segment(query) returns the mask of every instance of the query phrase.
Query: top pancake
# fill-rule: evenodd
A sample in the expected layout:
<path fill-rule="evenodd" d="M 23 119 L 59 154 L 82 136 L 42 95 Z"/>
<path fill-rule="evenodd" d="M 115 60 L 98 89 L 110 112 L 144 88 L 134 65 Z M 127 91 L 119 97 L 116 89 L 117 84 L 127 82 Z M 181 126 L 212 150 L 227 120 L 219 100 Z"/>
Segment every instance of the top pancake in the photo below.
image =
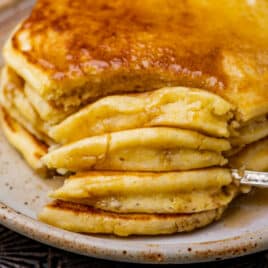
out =
<path fill-rule="evenodd" d="M 268 2 L 264 0 L 254 1 L 239 0 L 235 1 L 193 0 L 182 1 L 160 0 L 112 1 L 94 0 L 39 0 L 30 16 L 18 28 L 6 46 L 4 52 L 7 63 L 12 67 L 44 98 L 51 101 L 55 106 L 64 106 L 67 111 L 69 106 L 78 106 L 93 99 L 120 92 L 146 91 L 171 85 L 188 86 L 210 90 L 222 96 L 235 105 L 243 121 L 268 112 L 268 25 Z"/>

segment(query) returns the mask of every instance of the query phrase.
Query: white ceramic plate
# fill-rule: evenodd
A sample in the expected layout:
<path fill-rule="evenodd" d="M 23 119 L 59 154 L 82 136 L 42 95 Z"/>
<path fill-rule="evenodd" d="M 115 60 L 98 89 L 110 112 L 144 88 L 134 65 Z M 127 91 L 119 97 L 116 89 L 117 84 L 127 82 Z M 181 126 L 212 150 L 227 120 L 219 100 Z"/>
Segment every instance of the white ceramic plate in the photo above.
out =
<path fill-rule="evenodd" d="M 0 223 L 22 234 L 45 243 L 70 251 L 85 255 L 114 260 L 147 263 L 184 263 L 215 260 L 234 257 L 255 252 L 268 248 L 268 190 L 261 190 L 237 200 L 227 212 L 222 220 L 204 229 L 192 233 L 167 236 L 118 238 L 111 236 L 97 236 L 77 234 L 55 228 L 37 221 L 36 216 L 44 204 L 48 203 L 47 193 L 61 184 L 62 180 L 44 180 L 35 175 L 28 167 L 15 150 L 8 144 L 0 131 Z M 0 16 L 0 42 L 6 39 L 6 35 L 11 29 L 25 14 L 33 1 L 30 0 L 21 5 L 9 10 Z"/>

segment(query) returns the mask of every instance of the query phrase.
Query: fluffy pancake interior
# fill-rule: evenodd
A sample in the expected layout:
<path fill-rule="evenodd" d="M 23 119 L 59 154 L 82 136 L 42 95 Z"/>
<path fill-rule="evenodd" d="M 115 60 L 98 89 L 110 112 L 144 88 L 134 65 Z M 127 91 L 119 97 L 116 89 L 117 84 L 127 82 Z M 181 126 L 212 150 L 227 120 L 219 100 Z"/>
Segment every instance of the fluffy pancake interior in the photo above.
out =
<path fill-rule="evenodd" d="M 268 138 L 267 138 L 260 140 L 249 145 L 248 145 L 239 152 L 231 157 L 230 158 L 229 165 L 234 168 L 244 168 L 249 170 L 264 171 L 268 171 Z"/>
<path fill-rule="evenodd" d="M 76 113 L 73 114 L 61 123 L 51 129 L 50 136 L 60 143 L 66 143 L 88 137 L 128 129 L 140 128 L 146 126 L 170 126 L 196 130 L 215 136 L 225 137 L 229 137 L 228 121 L 231 116 L 231 105 L 218 96 L 201 90 L 178 87 L 172 88 L 165 88 L 148 93 L 114 96 L 107 97 L 87 106 Z"/>
<path fill-rule="evenodd" d="M 228 141 L 221 139 L 208 137 L 193 131 L 171 128 L 156 128 L 149 128 L 129 130 L 102 135 L 84 139 L 61 147 L 48 153 L 43 159 L 44 163 L 50 168 L 62 168 L 73 171 L 80 170 L 85 170 L 97 168 L 101 169 L 120 170 L 128 169 L 137 170 L 151 170 L 155 171 L 168 170 L 179 170 L 205 167 L 213 165 L 222 165 L 226 163 L 220 152 L 231 149 Z"/>
<path fill-rule="evenodd" d="M 71 231 L 85 233 L 105 233 L 114 234 L 119 236 L 140 235 L 150 235 L 167 234 L 190 231 L 204 226 L 220 218 L 224 210 L 224 207 L 212 210 L 191 214 L 120 214 L 102 211 L 88 206 L 60 201 L 55 202 L 46 206 L 39 215 L 39 219 L 49 224 Z"/>
<path fill-rule="evenodd" d="M 267 116 L 262 116 L 245 123 L 241 126 L 241 127 L 237 129 L 237 135 L 230 138 L 230 143 L 231 141 L 232 146 L 239 147 L 255 142 L 261 139 L 262 139 L 268 135 L 268 123 Z"/>
<path fill-rule="evenodd" d="M 52 125 L 58 123 L 68 116 L 72 111 L 71 109 L 68 113 L 61 109 L 52 106 L 49 102 L 45 100 L 27 83 L 25 83 L 24 90 L 26 95 L 28 99 L 34 107 L 42 119 L 50 125 Z"/>

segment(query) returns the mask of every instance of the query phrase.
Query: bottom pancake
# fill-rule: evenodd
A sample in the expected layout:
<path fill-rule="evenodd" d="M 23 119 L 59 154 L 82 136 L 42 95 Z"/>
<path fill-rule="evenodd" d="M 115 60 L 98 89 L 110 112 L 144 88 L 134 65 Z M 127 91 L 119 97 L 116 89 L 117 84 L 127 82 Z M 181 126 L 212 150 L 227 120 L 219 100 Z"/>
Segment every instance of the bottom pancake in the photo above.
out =
<path fill-rule="evenodd" d="M 225 207 L 221 207 L 217 209 L 191 214 L 120 214 L 99 210 L 89 206 L 71 203 L 57 200 L 51 204 L 47 205 L 39 215 L 40 220 L 54 226 L 67 230 L 82 233 L 91 233 L 114 234 L 119 236 L 140 235 L 151 235 L 170 234 L 180 232 L 188 232 L 205 226 L 219 219 L 223 214 Z"/>

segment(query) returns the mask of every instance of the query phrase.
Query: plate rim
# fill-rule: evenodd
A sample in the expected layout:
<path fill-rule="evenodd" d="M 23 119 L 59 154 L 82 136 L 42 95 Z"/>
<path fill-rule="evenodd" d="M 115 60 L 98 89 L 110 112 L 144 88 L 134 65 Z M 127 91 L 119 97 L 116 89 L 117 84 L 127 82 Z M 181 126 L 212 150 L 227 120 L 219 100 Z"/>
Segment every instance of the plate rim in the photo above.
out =
<path fill-rule="evenodd" d="M 57 228 L 41 222 L 14 210 L 0 201 L 0 223 L 10 229 L 16 232 L 45 244 L 71 252 L 82 255 L 103 259 L 115 261 L 135 263 L 168 264 L 179 264 L 203 262 L 223 260 L 250 254 L 268 249 L 268 227 L 263 228 L 253 232 L 246 232 L 239 236 L 235 236 L 222 240 L 218 240 L 205 242 L 187 243 L 182 243 L 177 245 L 165 243 L 164 245 L 158 244 L 153 244 L 137 242 L 138 246 L 126 248 L 112 246 L 110 243 L 97 242 L 97 235 L 92 236 L 83 234 L 79 234 Z"/>

